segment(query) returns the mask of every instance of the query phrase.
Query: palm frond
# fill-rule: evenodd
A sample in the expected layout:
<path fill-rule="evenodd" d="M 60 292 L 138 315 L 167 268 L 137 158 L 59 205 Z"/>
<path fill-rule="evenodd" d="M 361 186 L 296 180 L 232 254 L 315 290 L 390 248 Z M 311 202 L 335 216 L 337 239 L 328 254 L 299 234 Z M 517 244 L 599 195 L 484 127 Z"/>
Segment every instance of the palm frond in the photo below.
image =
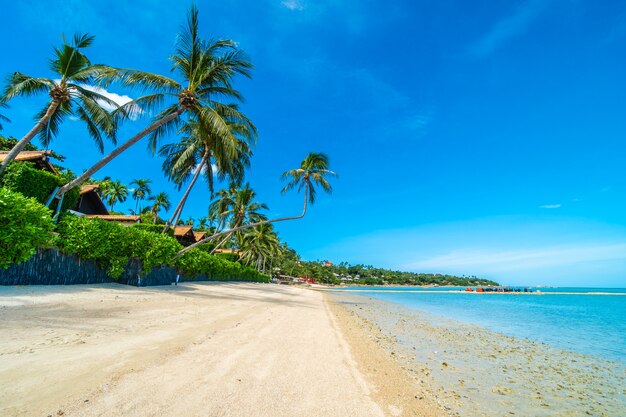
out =
<path fill-rule="evenodd" d="M 148 147 L 149 151 L 153 153 L 157 150 L 159 141 L 163 137 L 173 133 L 176 131 L 181 122 L 179 117 L 177 117 L 160 126 L 150 133 L 148 139 Z M 160 112 L 152 119 L 155 121 L 165 118 L 178 110 L 178 104 L 173 104 Z"/>
<path fill-rule="evenodd" d="M 1 99 L 3 101 L 8 101 L 15 97 L 22 96 L 32 95 L 49 91 L 57 85 L 53 80 L 45 78 L 36 78 L 17 72 L 15 72 L 8 77 L 7 84 L 3 92 Z"/>
<path fill-rule="evenodd" d="M 72 114 L 71 106 L 69 102 L 64 102 L 59 105 L 43 128 L 39 132 L 39 137 L 41 142 L 44 147 L 48 147 L 52 140 L 58 133 L 59 128 L 65 117 Z M 49 104 L 41 110 L 35 117 L 37 121 L 44 117 L 48 109 Z"/>

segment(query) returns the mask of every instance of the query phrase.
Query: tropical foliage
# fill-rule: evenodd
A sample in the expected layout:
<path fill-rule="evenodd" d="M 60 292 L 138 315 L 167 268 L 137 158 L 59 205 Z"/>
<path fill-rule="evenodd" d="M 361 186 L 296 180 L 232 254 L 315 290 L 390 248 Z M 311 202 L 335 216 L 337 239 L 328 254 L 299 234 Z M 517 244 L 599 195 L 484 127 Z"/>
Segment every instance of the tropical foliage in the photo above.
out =
<path fill-rule="evenodd" d="M 35 252 L 37 248 L 49 245 L 53 240 L 51 235 L 54 225 L 51 218 L 51 211 L 33 198 L 28 198 L 19 193 L 0 187 L 0 268 L 7 269 L 10 265 L 22 262 L 30 258 Z"/>
<path fill-rule="evenodd" d="M 102 196 L 110 206 L 110 211 L 113 211 L 115 203 L 120 202 L 125 202 L 128 196 L 129 191 L 127 186 L 118 180 L 109 180 L 102 181 L 99 188 Z"/>
<path fill-rule="evenodd" d="M 62 46 L 54 49 L 54 57 L 50 63 L 50 68 L 55 74 L 55 78 L 32 77 L 16 71 L 10 76 L 9 81 L 0 98 L 0 102 L 5 103 L 17 97 L 47 93 L 51 98 L 36 117 L 36 124 L 13 148 L 0 166 L 0 173 L 34 137 L 38 133 L 43 146 L 47 146 L 58 133 L 61 124 L 67 117 L 75 117 L 84 123 L 88 133 L 102 152 L 104 145 L 104 138 L 108 138 L 115 143 L 116 123 L 113 117 L 106 109 L 118 108 L 117 104 L 105 95 L 94 85 L 95 80 L 111 70 L 108 66 L 92 64 L 82 50 L 90 46 L 95 38 L 87 34 L 75 34 L 72 43 L 67 43 L 64 37 Z"/>
<path fill-rule="evenodd" d="M 22 194 L 27 197 L 33 197 L 40 203 L 45 204 L 48 196 L 52 193 L 55 187 L 60 186 L 64 184 L 74 176 L 71 172 L 61 172 L 58 176 L 49 172 L 36 169 L 31 162 L 12 162 L 7 168 L 0 178 L 0 186 Z M 62 210 L 70 209 L 74 208 L 78 201 L 79 197 L 79 190 L 75 189 L 68 193 L 63 200 Z"/>
<path fill-rule="evenodd" d="M 136 179 L 130 182 L 132 187 L 133 185 L 132 196 L 135 200 L 135 208 L 133 212 L 136 215 L 138 212 L 138 208 L 139 202 L 146 199 L 150 197 L 151 193 L 151 187 L 150 189 L 151 180 L 147 179 Z"/>
<path fill-rule="evenodd" d="M 192 6 L 188 15 L 187 24 L 177 38 L 176 52 L 171 58 L 173 65 L 172 69 L 179 76 L 178 80 L 166 76 L 133 69 L 110 69 L 101 77 L 106 86 L 115 81 L 125 87 L 136 88 L 149 93 L 124 105 L 123 114 L 131 118 L 145 114 L 156 113 L 153 122 L 102 159 L 73 181 L 58 190 L 57 197 L 79 185 L 127 149 L 143 138 L 149 136 L 149 148 L 156 152 L 160 138 L 175 132 L 182 123 L 181 116 L 184 114 L 201 121 L 216 135 L 228 138 L 233 136 L 226 121 L 217 110 L 221 105 L 218 99 L 240 101 L 242 96 L 233 86 L 234 78 L 238 75 L 249 76 L 252 65 L 242 51 L 238 49 L 236 43 L 230 40 L 202 40 L 199 35 L 198 11 L 196 7 Z"/>

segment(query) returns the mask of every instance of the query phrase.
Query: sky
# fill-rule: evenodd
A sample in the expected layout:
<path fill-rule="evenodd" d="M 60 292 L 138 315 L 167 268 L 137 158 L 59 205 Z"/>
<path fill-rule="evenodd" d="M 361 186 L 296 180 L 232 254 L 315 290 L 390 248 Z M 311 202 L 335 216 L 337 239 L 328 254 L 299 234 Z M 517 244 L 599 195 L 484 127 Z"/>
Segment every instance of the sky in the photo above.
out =
<path fill-rule="evenodd" d="M 246 99 L 241 108 L 259 128 L 259 138 L 247 179 L 270 209 L 269 217 L 300 213 L 301 197 L 295 193 L 281 195 L 280 173 L 295 167 L 311 151 L 328 153 L 336 177 L 332 196 L 321 195 L 303 220 L 276 225 L 281 238 L 308 260 L 345 261 L 412 271 L 481 276 L 514 285 L 537 285 L 626 287 L 626 2 L 610 0 L 427 1 L 337 0 L 198 1 L 202 37 L 234 39 L 254 63 L 253 78 L 235 80 Z M 61 35 L 84 31 L 96 36 L 95 44 L 85 52 L 92 62 L 169 74 L 176 36 L 191 2 L 145 0 L 100 2 L 40 0 L 3 1 L 1 75 L 18 71 L 35 76 L 53 77 L 48 68 L 52 47 L 61 44 Z M 128 184 L 134 178 L 150 178 L 155 192 L 167 191 L 175 203 L 181 194 L 161 173 L 161 159 L 148 153 L 145 142 L 136 145 L 96 175 L 117 178 Z M 80 173 L 100 157 L 80 122 L 67 120 L 50 148 L 67 157 L 64 165 Z M 12 120 L 1 134 L 21 137 L 33 126 L 33 116 L 45 103 L 45 96 L 15 100 L 4 113 Z M 195 188 L 182 218 L 205 216 L 210 195 L 205 182 Z M 118 135 L 122 141 L 150 123 L 147 117 L 124 124 Z M 114 85 L 107 90 L 122 102 L 138 95 Z M 115 209 L 132 209 L 130 201 Z"/>

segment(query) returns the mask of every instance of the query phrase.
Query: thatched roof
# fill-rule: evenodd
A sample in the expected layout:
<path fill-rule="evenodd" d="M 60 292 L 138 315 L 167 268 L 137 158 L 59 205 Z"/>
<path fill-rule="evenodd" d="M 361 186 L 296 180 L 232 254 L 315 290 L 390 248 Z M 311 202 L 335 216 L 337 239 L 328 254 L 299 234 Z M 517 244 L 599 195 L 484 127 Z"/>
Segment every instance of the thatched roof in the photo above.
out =
<path fill-rule="evenodd" d="M 187 235 L 191 232 L 193 236 L 193 231 L 192 233 L 193 226 L 175 226 L 174 229 L 174 236 L 177 237 L 183 237 Z"/>
<path fill-rule="evenodd" d="M 86 194 L 86 193 L 94 191 L 98 189 L 99 188 L 99 184 L 84 184 L 86 185 L 82 185 L 80 191 L 80 195 Z"/>
<path fill-rule="evenodd" d="M 134 223 L 141 222 L 141 217 L 133 215 L 87 215 L 84 217 L 92 218 L 103 219 L 101 220 L 120 222 L 130 222 Z"/>
<path fill-rule="evenodd" d="M 203 239 L 207 233 L 208 232 L 198 231 L 194 231 L 194 233 L 195 241 L 197 242 Z"/>
<path fill-rule="evenodd" d="M 16 156 L 15 161 L 26 162 L 33 162 L 38 169 L 50 172 L 56 175 L 59 173 L 57 171 L 48 160 L 48 156 L 52 155 L 52 151 L 48 150 L 44 150 L 42 151 L 22 151 Z M 0 154 L 0 162 L 2 162 L 8 154 L 9 152 L 3 150 Z"/>

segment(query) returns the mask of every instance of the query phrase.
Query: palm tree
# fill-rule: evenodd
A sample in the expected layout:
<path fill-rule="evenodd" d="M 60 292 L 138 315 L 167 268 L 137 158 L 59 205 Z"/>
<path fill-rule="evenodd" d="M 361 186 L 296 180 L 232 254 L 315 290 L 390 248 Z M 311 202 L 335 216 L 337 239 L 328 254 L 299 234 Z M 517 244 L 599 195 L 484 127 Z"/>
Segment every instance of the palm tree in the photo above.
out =
<path fill-rule="evenodd" d="M 302 162 L 299 168 L 287 171 L 282 174 L 281 178 L 286 179 L 290 179 L 289 183 L 283 188 L 282 193 L 286 192 L 297 187 L 298 191 L 304 189 L 304 203 L 303 212 L 298 216 L 286 217 L 269 220 L 258 221 L 238 226 L 233 227 L 229 230 L 221 231 L 205 238 L 185 248 L 176 254 L 175 258 L 180 256 L 190 250 L 219 236 L 226 234 L 231 234 L 240 230 L 268 223 L 274 223 L 283 221 L 294 220 L 303 218 L 307 210 L 307 202 L 313 204 L 315 200 L 316 192 L 315 186 L 319 185 L 325 192 L 332 193 L 332 187 L 326 178 L 328 176 L 336 176 L 335 172 L 328 170 L 329 166 L 328 155 L 321 153 L 309 153 Z"/>
<path fill-rule="evenodd" d="M 153 216 L 153 224 L 157 224 L 158 217 L 159 213 L 162 209 L 166 211 L 170 209 L 170 203 L 168 195 L 164 192 L 161 192 L 156 195 L 151 197 L 150 196 L 150 200 L 155 201 L 154 202 L 150 210 Z"/>
<path fill-rule="evenodd" d="M 135 185 L 131 195 L 135 199 L 136 203 L 134 212 L 135 216 L 137 213 L 139 200 L 143 200 L 149 197 L 151 193 L 150 184 L 152 180 L 146 179 L 136 179 L 131 182 L 131 186 Z"/>
<path fill-rule="evenodd" d="M 272 225 L 267 223 L 255 227 L 246 233 L 242 235 L 238 244 L 241 251 L 241 260 L 247 265 L 255 263 L 258 270 L 266 272 L 266 260 L 273 259 L 280 254 L 280 242 L 277 235 L 273 229 Z"/>
<path fill-rule="evenodd" d="M 334 172 L 328 170 L 329 164 L 327 155 L 322 153 L 315 153 L 313 152 L 308 154 L 302 162 L 299 168 L 284 172 L 281 176 L 282 180 L 289 179 L 289 183 L 285 186 L 281 192 L 284 193 L 296 187 L 300 192 L 304 187 L 304 207 L 300 218 L 306 214 L 307 206 L 307 200 L 313 205 L 316 195 L 315 185 L 319 185 L 325 192 L 332 193 L 332 187 L 325 176 L 337 176 Z"/>
<path fill-rule="evenodd" d="M 104 187 L 102 191 L 102 195 L 110 206 L 110 211 L 113 211 L 114 205 L 117 202 L 122 202 L 126 201 L 128 194 L 128 190 L 127 186 L 122 183 L 118 180 L 113 181 L 109 180 L 105 182 Z"/>
<path fill-rule="evenodd" d="M 117 148 L 75 179 L 59 189 L 55 195 L 58 199 L 67 191 L 81 184 L 113 159 L 144 137 L 150 134 L 150 148 L 155 151 L 160 138 L 176 130 L 181 122 L 180 118 L 184 113 L 191 114 L 208 125 L 221 136 L 226 137 L 231 135 L 226 122 L 219 114 L 216 109 L 218 97 L 239 100 L 243 99 L 240 93 L 232 87 L 233 78 L 237 75 L 249 76 L 252 65 L 241 50 L 237 49 L 236 43 L 230 40 L 219 40 L 208 42 L 200 39 L 198 31 L 198 9 L 194 4 L 188 14 L 187 25 L 177 39 L 176 55 L 172 56 L 173 66 L 172 71 L 178 71 L 184 82 L 179 82 L 166 76 L 130 69 L 111 69 L 101 77 L 105 85 L 116 81 L 127 87 L 136 87 L 153 92 L 124 105 L 125 114 L 130 116 L 153 111 L 165 102 L 166 98 L 173 98 L 174 102 L 158 113 L 150 125 Z"/>
<path fill-rule="evenodd" d="M 227 191 L 220 193 L 220 197 L 212 203 L 212 211 L 218 212 L 223 224 L 229 223 L 231 228 L 236 228 L 245 224 L 256 223 L 268 219 L 259 211 L 269 209 L 265 204 L 254 201 L 256 197 L 256 193 L 247 183 L 243 188 L 237 189 L 232 187 Z M 212 253 L 228 241 L 232 234 L 228 234 L 223 240 L 215 246 Z"/>
<path fill-rule="evenodd" d="M 256 128 L 248 118 L 239 111 L 236 105 L 220 105 L 215 108 L 227 124 L 231 135 L 223 136 L 213 131 L 211 127 L 193 118 L 183 125 L 180 132 L 184 135 L 180 142 L 163 146 L 159 152 L 160 156 L 164 156 L 163 170 L 168 177 L 180 186 L 194 174 L 185 192 L 170 219 L 166 224 L 164 232 L 168 230 L 171 225 L 176 225 L 182 213 L 183 208 L 192 189 L 202 172 L 205 173 L 211 197 L 213 193 L 214 175 L 213 166 L 220 181 L 224 181 L 228 176 L 231 183 L 239 184 L 243 178 L 244 170 L 249 164 L 251 152 L 250 145 L 255 143 L 257 133 Z"/>
<path fill-rule="evenodd" d="M 5 116 L 1 114 L 0 115 L 0 122 L 10 122 L 10 120 Z M 7 108 L 8 106 L 7 104 L 2 101 L 0 101 L 0 108 Z M 0 131 L 3 130 L 3 127 L 1 123 L 0 124 Z"/>
<path fill-rule="evenodd" d="M 60 125 L 66 117 L 75 117 L 85 123 L 88 132 L 102 153 L 104 147 L 102 133 L 115 144 L 116 124 L 114 118 L 105 108 L 120 108 L 115 102 L 94 90 L 93 83 L 97 78 L 110 71 L 110 67 L 92 64 L 80 49 L 89 47 L 95 38 L 87 34 L 75 34 L 72 44 L 68 44 L 64 38 L 62 47 L 54 49 L 54 58 L 49 65 L 56 75 L 54 79 L 32 77 L 18 72 L 12 73 L 0 101 L 5 102 L 19 96 L 27 96 L 47 92 L 50 98 L 47 104 L 36 116 L 37 121 L 33 128 L 13 147 L 0 166 L 0 174 L 38 132 L 43 145 L 47 146 L 57 134 Z"/>

